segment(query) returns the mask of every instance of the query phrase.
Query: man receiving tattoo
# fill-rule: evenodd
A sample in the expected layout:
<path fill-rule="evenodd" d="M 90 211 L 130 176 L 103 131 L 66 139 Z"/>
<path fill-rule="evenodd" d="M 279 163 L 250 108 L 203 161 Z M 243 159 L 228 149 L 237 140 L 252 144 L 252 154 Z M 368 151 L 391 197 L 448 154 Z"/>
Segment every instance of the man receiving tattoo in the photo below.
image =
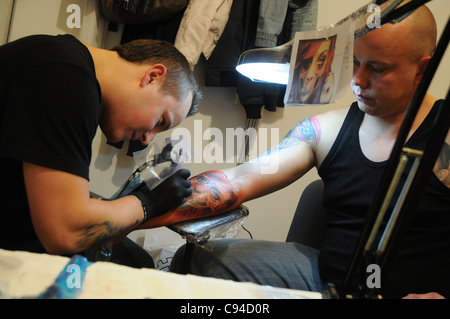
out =
<path fill-rule="evenodd" d="M 189 269 L 192 274 L 242 281 L 248 281 L 271 286 L 321 292 L 323 283 L 333 283 L 339 287 L 345 276 L 348 264 L 364 224 L 366 215 L 394 144 L 405 113 L 430 60 L 436 44 L 436 24 L 433 16 L 426 6 L 422 6 L 400 23 L 384 25 L 355 40 L 354 51 L 354 70 L 351 86 L 357 101 L 349 107 L 335 110 L 304 120 L 294 127 L 274 150 L 262 154 L 259 158 L 278 156 L 279 170 L 274 174 L 261 174 L 262 161 L 250 162 L 222 171 L 227 181 L 227 189 L 232 188 L 238 199 L 230 208 L 280 189 L 294 182 L 315 166 L 324 183 L 324 206 L 328 212 L 327 234 L 320 251 L 297 243 L 279 243 L 255 240 L 223 240 L 215 242 L 212 252 L 196 249 Z M 381 284 L 383 298 L 437 298 L 450 297 L 450 285 L 447 279 L 450 266 L 450 190 L 441 180 L 445 180 L 448 170 L 447 148 L 444 148 L 441 158 L 427 184 L 414 220 L 387 280 Z M 426 94 L 407 140 L 405 146 L 420 149 L 428 142 L 428 130 L 442 101 Z"/>

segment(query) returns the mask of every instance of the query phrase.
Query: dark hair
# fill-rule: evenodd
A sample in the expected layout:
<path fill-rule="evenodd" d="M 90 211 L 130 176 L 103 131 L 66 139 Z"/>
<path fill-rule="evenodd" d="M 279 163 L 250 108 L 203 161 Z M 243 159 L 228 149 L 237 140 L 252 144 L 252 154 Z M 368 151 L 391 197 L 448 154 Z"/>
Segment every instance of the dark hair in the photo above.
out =
<path fill-rule="evenodd" d="M 167 70 L 166 78 L 161 88 L 163 94 L 172 96 L 179 100 L 183 100 L 191 91 L 193 95 L 191 106 L 187 116 L 192 116 L 196 114 L 202 95 L 194 78 L 188 62 L 184 55 L 170 43 L 165 41 L 150 39 L 139 39 L 119 45 L 110 50 L 117 52 L 121 58 L 132 63 L 153 65 L 159 63 L 164 65 Z"/>

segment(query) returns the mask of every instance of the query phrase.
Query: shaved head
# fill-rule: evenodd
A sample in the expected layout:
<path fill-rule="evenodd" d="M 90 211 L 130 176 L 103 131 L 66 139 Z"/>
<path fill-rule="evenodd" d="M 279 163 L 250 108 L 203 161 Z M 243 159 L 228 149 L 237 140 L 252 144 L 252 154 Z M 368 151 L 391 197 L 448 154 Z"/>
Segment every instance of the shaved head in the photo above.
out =
<path fill-rule="evenodd" d="M 424 57 L 431 56 L 436 48 L 437 36 L 437 28 L 435 19 L 433 15 L 429 9 L 425 5 L 420 7 L 405 20 L 406 23 L 408 23 L 411 29 L 411 41 L 413 54 L 413 58 L 419 60 Z"/>
<path fill-rule="evenodd" d="M 394 119 L 402 117 L 420 82 L 436 46 L 436 21 L 427 7 L 421 6 L 401 22 L 393 23 L 387 23 L 356 39 L 354 43 L 354 66 L 352 82 L 352 90 L 358 99 L 358 105 L 363 112 L 372 116 Z"/>
<path fill-rule="evenodd" d="M 427 6 L 423 5 L 417 9 L 404 20 L 399 23 L 394 24 L 388 23 L 381 27 L 387 30 L 393 36 L 399 36 L 405 39 L 407 41 L 402 42 L 409 53 L 408 55 L 413 63 L 419 62 L 422 58 L 431 56 L 436 48 L 437 36 L 437 28 L 435 18 Z M 411 1 L 410 0 L 402 4 L 403 5 Z M 385 4 L 380 7 L 383 7 Z"/>

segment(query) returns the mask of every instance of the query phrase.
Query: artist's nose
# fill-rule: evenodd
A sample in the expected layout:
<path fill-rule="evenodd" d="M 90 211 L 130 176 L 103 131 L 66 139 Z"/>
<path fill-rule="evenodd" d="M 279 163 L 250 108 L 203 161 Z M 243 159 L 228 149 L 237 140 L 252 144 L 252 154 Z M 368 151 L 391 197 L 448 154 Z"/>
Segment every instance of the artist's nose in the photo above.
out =
<path fill-rule="evenodd" d="M 143 133 L 140 140 L 142 145 L 146 146 L 152 141 L 156 134 L 156 132 L 151 131 L 147 131 Z"/>

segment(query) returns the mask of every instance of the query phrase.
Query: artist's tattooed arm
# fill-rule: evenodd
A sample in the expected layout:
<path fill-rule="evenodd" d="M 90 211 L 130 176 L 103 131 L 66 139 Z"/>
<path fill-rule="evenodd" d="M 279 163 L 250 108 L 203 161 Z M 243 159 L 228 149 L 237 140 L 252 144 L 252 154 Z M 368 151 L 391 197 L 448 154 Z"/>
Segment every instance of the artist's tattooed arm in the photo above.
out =
<path fill-rule="evenodd" d="M 83 233 L 79 235 L 79 239 L 76 243 L 76 249 L 80 251 L 93 248 L 98 248 L 112 242 L 123 235 L 128 233 L 135 227 L 140 223 L 137 219 L 133 225 L 127 226 L 111 223 L 113 222 L 106 221 L 100 224 L 92 225 L 86 229 Z"/>

